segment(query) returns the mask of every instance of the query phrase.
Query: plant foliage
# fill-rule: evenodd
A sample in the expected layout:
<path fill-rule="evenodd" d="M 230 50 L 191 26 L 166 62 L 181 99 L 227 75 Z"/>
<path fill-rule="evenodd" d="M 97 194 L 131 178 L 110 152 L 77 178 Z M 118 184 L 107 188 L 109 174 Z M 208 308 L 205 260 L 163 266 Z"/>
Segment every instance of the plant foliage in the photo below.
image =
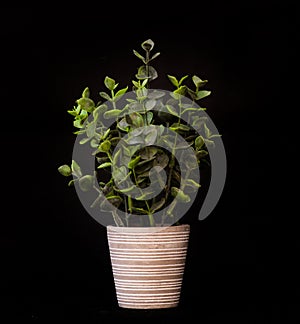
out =
<path fill-rule="evenodd" d="M 83 192 L 93 190 L 98 191 L 99 195 L 92 204 L 92 208 L 98 208 L 99 212 L 111 212 L 108 203 L 125 212 L 126 217 L 120 216 L 116 211 L 112 212 L 114 223 L 119 226 L 137 226 L 141 225 L 160 226 L 172 222 L 173 213 L 177 203 L 189 203 L 191 193 L 199 190 L 201 184 L 188 177 L 182 178 L 182 171 L 176 157 L 176 152 L 183 157 L 185 169 L 189 169 L 189 156 L 184 156 L 187 148 L 191 148 L 196 158 L 198 167 L 203 164 L 209 165 L 209 156 L 207 147 L 214 144 L 214 137 L 219 136 L 212 134 L 206 123 L 206 117 L 200 115 L 205 108 L 200 107 L 197 102 L 210 95 L 210 91 L 206 90 L 207 81 L 195 75 L 191 77 L 187 75 L 178 78 L 173 75 L 167 75 L 172 90 L 169 99 L 163 91 L 151 90 L 150 83 L 159 76 L 152 62 L 159 56 L 159 52 L 152 54 L 154 42 L 149 38 L 141 44 L 143 54 L 133 49 L 133 53 L 141 62 L 134 79 L 125 87 L 120 87 L 118 81 L 108 76 L 104 78 L 103 87 L 99 93 L 101 100 L 97 102 L 92 99 L 88 86 L 83 91 L 81 97 L 76 100 L 76 105 L 68 112 L 73 118 L 74 134 L 80 137 L 80 144 L 91 146 L 95 162 L 95 173 L 86 175 L 77 161 L 72 160 L 70 165 L 66 164 L 59 166 L 58 170 L 63 176 L 71 178 L 69 185 L 77 183 Z M 151 191 L 151 182 L 158 184 L 161 193 L 155 197 Z M 155 212 L 165 209 L 164 216 L 159 219 L 154 218 Z M 146 215 L 147 225 L 144 218 L 132 217 L 132 215 Z M 192 103 L 184 103 L 183 97 L 189 97 Z M 185 141 L 179 142 L 176 134 L 180 135 Z M 195 126 L 204 131 L 200 134 L 195 130 Z M 168 150 L 162 148 L 156 143 L 163 143 Z M 166 180 L 161 174 L 161 170 L 165 170 Z M 133 95 L 127 98 L 130 88 Z M 106 200 L 100 199 L 105 194 Z M 176 204 L 173 200 L 177 196 Z M 170 129 L 169 133 L 163 130 Z"/>

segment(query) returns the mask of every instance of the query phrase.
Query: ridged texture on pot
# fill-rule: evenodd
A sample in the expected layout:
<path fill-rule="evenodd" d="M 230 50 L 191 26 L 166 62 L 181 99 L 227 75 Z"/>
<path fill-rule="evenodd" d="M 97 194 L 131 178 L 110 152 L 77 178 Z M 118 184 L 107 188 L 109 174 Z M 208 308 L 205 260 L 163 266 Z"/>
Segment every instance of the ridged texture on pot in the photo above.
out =
<path fill-rule="evenodd" d="M 110 254 L 115 285 L 118 303 L 119 307 L 128 308 L 151 309 L 177 307 L 179 302 L 189 237 L 190 227 L 186 224 L 182 225 L 166 227 L 160 230 L 144 227 L 138 228 L 134 227 L 130 228 L 107 226 L 107 231 Z"/>

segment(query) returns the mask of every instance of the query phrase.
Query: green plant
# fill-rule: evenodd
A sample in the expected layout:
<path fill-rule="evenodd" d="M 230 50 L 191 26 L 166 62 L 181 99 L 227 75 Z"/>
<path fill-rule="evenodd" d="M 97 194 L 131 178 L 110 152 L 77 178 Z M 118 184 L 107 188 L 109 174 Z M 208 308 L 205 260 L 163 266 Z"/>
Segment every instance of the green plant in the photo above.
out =
<path fill-rule="evenodd" d="M 80 145 L 89 146 L 95 165 L 94 171 L 86 173 L 82 168 L 79 162 L 73 159 L 70 165 L 64 164 L 57 169 L 63 176 L 72 177 L 68 185 L 76 184 L 84 192 L 92 191 L 97 194 L 90 207 L 104 213 L 111 213 L 115 224 L 119 226 L 161 226 L 174 223 L 178 218 L 174 217 L 179 204 L 189 204 L 201 186 L 197 178 L 191 176 L 192 171 L 205 165 L 210 166 L 208 147 L 214 145 L 214 138 L 221 135 L 212 133 L 207 125 L 207 116 L 202 113 L 206 110 L 195 103 L 210 95 L 210 91 L 204 89 L 208 80 L 203 80 L 194 74 L 191 78 L 187 75 L 178 78 L 172 75 L 166 75 L 173 87 L 173 91 L 166 91 L 151 89 L 150 84 L 159 76 L 152 63 L 161 53 L 152 54 L 154 43 L 150 38 L 141 44 L 144 55 L 133 49 L 134 56 L 143 61 L 130 85 L 120 88 L 117 81 L 107 75 L 104 79 L 104 90 L 98 92 L 103 100 L 97 103 L 91 98 L 89 87 L 84 89 L 80 98 L 76 100 L 76 105 L 68 113 L 74 117 L 73 125 L 77 130 L 73 133 L 80 137 Z M 117 211 L 122 211 L 121 216 Z"/>

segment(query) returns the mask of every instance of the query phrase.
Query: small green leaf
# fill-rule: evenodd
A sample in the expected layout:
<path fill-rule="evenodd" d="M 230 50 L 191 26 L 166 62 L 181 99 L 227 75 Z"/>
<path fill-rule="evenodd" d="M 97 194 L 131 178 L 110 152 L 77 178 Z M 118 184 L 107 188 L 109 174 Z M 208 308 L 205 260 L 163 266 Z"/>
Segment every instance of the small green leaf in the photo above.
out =
<path fill-rule="evenodd" d="M 107 76 L 106 75 L 104 82 L 105 85 L 107 89 L 112 90 L 114 90 L 115 86 L 115 80 Z"/>
<path fill-rule="evenodd" d="M 173 91 L 173 93 L 178 94 L 184 96 L 186 93 L 187 87 L 185 86 L 179 86 L 179 88 Z"/>
<path fill-rule="evenodd" d="M 134 186 L 124 188 L 118 189 L 117 190 L 122 193 L 127 194 L 136 189 L 136 186 L 132 185 Z"/>
<path fill-rule="evenodd" d="M 175 123 L 171 125 L 170 128 L 171 130 L 176 132 L 177 131 L 186 131 L 184 132 L 190 131 L 190 127 L 187 125 L 176 123 Z"/>
<path fill-rule="evenodd" d="M 73 123 L 74 127 L 79 128 L 83 128 L 83 124 L 82 120 L 78 119 L 75 119 Z"/>
<path fill-rule="evenodd" d="M 135 50 L 133 50 L 133 53 L 146 64 L 145 58 Z"/>
<path fill-rule="evenodd" d="M 103 115 L 103 116 L 105 119 L 116 118 L 122 113 L 122 110 L 117 109 L 113 109 L 113 110 L 106 111 Z"/>
<path fill-rule="evenodd" d="M 90 94 L 90 91 L 88 87 L 86 87 L 83 92 L 82 94 L 82 98 L 89 98 Z"/>
<path fill-rule="evenodd" d="M 99 92 L 100 96 L 105 99 L 109 101 L 111 101 L 112 100 L 110 96 L 105 92 Z"/>
<path fill-rule="evenodd" d="M 80 167 L 76 161 L 74 160 L 72 160 L 71 167 L 71 168 L 73 175 L 74 175 L 79 178 L 82 176 L 81 168 Z"/>
<path fill-rule="evenodd" d="M 90 139 L 89 137 L 85 138 L 84 138 L 79 141 L 80 144 L 82 145 L 88 142 Z"/>
<path fill-rule="evenodd" d="M 200 150 L 204 144 L 204 140 L 202 136 L 200 134 L 195 140 L 195 144 L 196 150 Z"/>
<path fill-rule="evenodd" d="M 167 75 L 167 76 L 173 85 L 178 88 L 179 87 L 179 83 L 177 79 L 176 78 L 176 77 L 169 75 Z"/>
<path fill-rule="evenodd" d="M 204 124 L 204 130 L 206 138 L 209 139 L 210 138 L 212 134 L 210 130 L 207 126 L 208 125 Z"/>
<path fill-rule="evenodd" d="M 188 75 L 184 75 L 186 76 L 183 76 L 180 80 L 178 84 L 180 86 L 184 80 L 188 78 Z"/>
<path fill-rule="evenodd" d="M 144 126 L 144 122 L 143 117 L 140 113 L 136 112 L 134 112 L 129 115 L 132 125 L 134 125 L 136 127 L 140 127 Z"/>
<path fill-rule="evenodd" d="M 139 214 L 148 214 L 150 213 L 142 208 L 134 207 L 132 207 L 132 211 L 133 211 Z"/>
<path fill-rule="evenodd" d="M 117 91 L 116 95 L 115 93 L 115 98 L 120 97 L 125 94 L 128 89 L 128 86 L 124 88 Z"/>
<path fill-rule="evenodd" d="M 177 117 L 179 116 L 178 113 L 179 112 L 177 112 L 175 107 L 169 104 L 168 104 L 166 105 L 165 106 L 166 110 L 172 115 Z"/>
<path fill-rule="evenodd" d="M 142 195 L 135 198 L 135 199 L 140 201 L 141 200 L 145 200 L 149 199 L 148 197 L 154 194 L 153 193 L 152 191 L 148 191 L 144 190 Z"/>
<path fill-rule="evenodd" d="M 156 104 L 156 100 L 152 99 L 148 100 L 145 102 L 145 108 L 148 112 L 148 110 L 152 110 L 155 106 Z"/>
<path fill-rule="evenodd" d="M 110 162 L 106 162 L 104 163 L 103 163 L 96 168 L 101 169 L 108 167 L 109 167 L 113 164 Z"/>
<path fill-rule="evenodd" d="M 175 187 L 171 187 L 171 193 L 173 197 L 177 197 L 175 198 L 180 202 L 187 203 L 191 201 L 191 200 L 190 196 L 186 194 L 180 189 Z"/>
<path fill-rule="evenodd" d="M 72 171 L 70 167 L 71 166 L 65 165 L 63 165 L 59 167 L 58 168 L 59 173 L 66 177 L 70 176 L 72 175 Z"/>
<path fill-rule="evenodd" d="M 83 109 L 89 112 L 90 112 L 95 108 L 95 104 L 93 100 L 89 98 L 81 98 L 76 101 L 81 107 Z"/>
<path fill-rule="evenodd" d="M 208 155 L 208 152 L 205 150 L 200 150 L 196 152 L 196 156 L 199 161 L 201 159 Z"/>
<path fill-rule="evenodd" d="M 150 61 L 154 59 L 160 55 L 160 52 L 158 52 L 154 54 L 150 59 Z"/>
<path fill-rule="evenodd" d="M 197 92 L 197 95 L 196 100 L 199 100 L 210 95 L 211 93 L 211 91 L 203 90 L 201 90 Z"/>
<path fill-rule="evenodd" d="M 158 76 L 158 74 L 154 67 L 150 66 L 148 66 L 148 68 L 144 65 L 138 69 L 138 73 L 136 74 L 136 78 L 142 80 L 146 79 L 153 80 L 157 78 Z"/>
<path fill-rule="evenodd" d="M 158 133 L 156 128 L 151 128 L 153 127 L 149 126 L 144 130 L 144 136 L 145 145 L 148 146 L 154 145 L 156 141 Z"/>
<path fill-rule="evenodd" d="M 185 181 L 184 179 L 184 184 L 185 186 L 189 186 L 195 189 L 197 189 L 201 187 L 201 185 L 192 179 L 186 179 Z"/>
<path fill-rule="evenodd" d="M 94 177 L 91 175 L 86 175 L 82 177 L 79 180 L 79 186 L 82 191 L 86 192 L 90 190 L 91 189 L 92 189 L 94 181 Z"/>
<path fill-rule="evenodd" d="M 149 110 L 145 116 L 145 120 L 147 125 L 151 124 L 151 122 L 153 118 L 153 112 L 150 111 Z"/>
<path fill-rule="evenodd" d="M 194 75 L 192 78 L 193 82 L 197 88 L 203 87 L 208 81 L 209 80 L 201 80 L 198 76 Z"/>
<path fill-rule="evenodd" d="M 111 144 L 109 140 L 106 140 L 100 144 L 99 147 L 99 151 L 104 152 L 109 152 L 111 145 Z"/>
<path fill-rule="evenodd" d="M 130 169 L 134 169 L 135 167 L 138 163 L 141 158 L 141 156 L 137 156 L 128 163 L 128 168 Z"/>
<path fill-rule="evenodd" d="M 149 52 L 153 49 L 154 45 L 154 42 L 150 39 L 149 39 L 145 41 L 141 44 L 141 46 L 145 51 L 149 51 Z"/>
<path fill-rule="evenodd" d="M 128 132 L 130 128 L 130 124 L 128 124 L 125 117 L 123 118 L 119 121 L 117 125 L 119 129 L 123 131 Z"/>

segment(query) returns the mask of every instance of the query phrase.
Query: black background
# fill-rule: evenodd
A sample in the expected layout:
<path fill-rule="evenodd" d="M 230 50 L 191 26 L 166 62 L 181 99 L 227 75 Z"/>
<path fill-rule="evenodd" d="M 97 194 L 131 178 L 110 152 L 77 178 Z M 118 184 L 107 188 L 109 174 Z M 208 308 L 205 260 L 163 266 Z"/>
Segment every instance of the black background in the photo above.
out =
<path fill-rule="evenodd" d="M 299 288 L 298 275 L 299 239 L 296 219 L 297 211 L 292 209 L 295 154 L 296 122 L 294 115 L 297 108 L 295 97 L 297 81 L 294 83 L 297 35 L 297 7 L 286 2 L 280 6 L 266 3 L 176 3 L 166 4 L 150 2 L 104 5 L 82 4 L 79 8 L 40 7 L 1 7 L 1 99 L 2 189 L 2 206 L 0 235 L 2 316 L 6 319 L 29 319 L 36 322 L 45 320 L 58 321 L 78 320 L 83 323 L 96 321 L 109 322 L 115 320 L 147 320 L 162 323 L 179 318 L 202 323 L 219 323 L 223 321 L 242 323 L 296 323 L 299 318 Z M 212 95 L 206 99 L 207 111 L 222 135 L 226 151 L 228 167 L 226 184 L 220 201 L 209 217 L 203 221 L 192 220 L 191 237 L 180 306 L 176 309 L 161 311 L 134 311 L 117 308 L 106 238 L 106 229 L 89 216 L 80 204 L 74 191 L 57 171 L 59 165 L 70 162 L 74 138 L 71 118 L 67 113 L 86 86 L 90 88 L 92 97 L 97 100 L 106 75 L 116 79 L 120 86 L 126 86 L 136 72 L 139 63 L 131 49 L 140 50 L 140 43 L 149 38 L 155 42 L 155 49 L 162 54 L 155 60 L 159 76 L 153 87 L 171 90 L 166 74 L 178 76 L 198 74 L 202 79 L 208 79 Z"/>

